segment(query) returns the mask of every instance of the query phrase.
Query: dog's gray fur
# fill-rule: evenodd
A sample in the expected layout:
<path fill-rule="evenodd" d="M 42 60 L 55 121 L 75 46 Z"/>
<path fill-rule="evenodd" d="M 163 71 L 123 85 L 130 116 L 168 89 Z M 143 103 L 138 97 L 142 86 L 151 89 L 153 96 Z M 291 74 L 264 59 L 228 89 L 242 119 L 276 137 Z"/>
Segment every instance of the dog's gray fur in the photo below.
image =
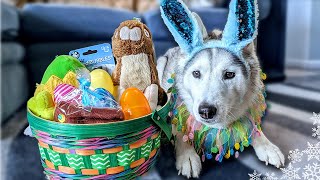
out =
<path fill-rule="evenodd" d="M 263 85 L 260 79 L 260 67 L 253 43 L 243 49 L 243 54 L 245 58 L 245 62 L 240 61 L 237 57 L 227 50 L 219 48 L 215 48 L 205 49 L 199 52 L 189 60 L 185 54 L 177 47 L 168 50 L 166 54 L 158 59 L 158 64 L 157 68 L 159 73 L 160 84 L 166 91 L 171 85 L 166 82 L 175 73 L 175 84 L 181 98 L 186 105 L 190 113 L 194 116 L 196 120 L 210 127 L 219 128 L 224 128 L 243 116 L 247 109 L 253 105 Z M 173 131 L 177 138 L 175 146 L 177 159 L 176 166 L 179 172 L 188 177 L 198 177 L 201 170 L 201 161 L 192 146 L 182 142 L 182 133 L 176 132 L 174 126 Z M 279 167 L 284 164 L 284 157 L 279 148 L 271 143 L 263 134 L 261 136 L 253 140 L 253 146 L 259 159 L 266 162 Z M 199 114 L 198 109 L 201 103 L 207 103 L 217 108 L 217 114 L 211 119 L 203 119 Z M 205 41 L 211 39 L 221 39 L 221 31 L 216 30 L 208 35 L 200 19 L 196 16 L 199 24 L 202 28 L 203 36 Z M 233 72 L 237 75 L 232 79 L 224 79 L 223 77 L 225 72 Z M 194 78 L 192 74 L 193 71 L 200 71 L 201 75 L 200 79 Z"/>

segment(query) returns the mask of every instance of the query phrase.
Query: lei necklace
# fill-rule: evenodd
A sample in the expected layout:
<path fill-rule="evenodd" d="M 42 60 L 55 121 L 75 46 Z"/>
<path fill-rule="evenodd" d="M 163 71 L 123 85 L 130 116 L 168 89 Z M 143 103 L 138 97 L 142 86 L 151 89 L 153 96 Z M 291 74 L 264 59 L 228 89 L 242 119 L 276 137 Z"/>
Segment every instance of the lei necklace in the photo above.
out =
<path fill-rule="evenodd" d="M 215 153 L 215 161 L 222 162 L 224 156 L 227 159 L 234 155 L 237 159 L 239 155 L 239 151 L 241 152 L 252 143 L 252 139 L 256 136 L 260 136 L 261 128 L 261 119 L 264 115 L 267 106 L 265 102 L 266 94 L 264 86 L 259 93 L 255 105 L 249 108 L 243 117 L 240 118 L 234 122 L 227 128 L 211 128 L 195 120 L 193 116 L 189 112 L 185 104 L 184 105 L 178 95 L 178 91 L 173 85 L 169 90 L 172 94 L 173 109 L 170 115 L 172 119 L 172 124 L 176 125 L 178 131 L 184 133 L 183 141 L 193 145 L 198 154 L 202 156 L 202 162 L 206 159 L 212 159 Z M 174 84 L 174 75 L 168 81 L 168 83 Z M 266 75 L 261 72 L 261 79 L 266 80 Z"/>

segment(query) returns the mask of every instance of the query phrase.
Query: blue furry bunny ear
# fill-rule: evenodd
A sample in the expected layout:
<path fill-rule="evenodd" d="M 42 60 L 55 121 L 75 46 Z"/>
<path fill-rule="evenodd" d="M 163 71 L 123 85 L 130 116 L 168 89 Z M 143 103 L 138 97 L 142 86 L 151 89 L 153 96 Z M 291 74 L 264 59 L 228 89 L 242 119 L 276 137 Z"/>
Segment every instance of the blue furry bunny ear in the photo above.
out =
<path fill-rule="evenodd" d="M 203 39 L 202 30 L 199 28 L 198 23 L 196 18 L 182 1 L 183 0 L 160 0 L 161 15 L 166 25 L 180 47 L 185 53 L 190 54 L 194 48 L 199 47 L 203 45 Z"/>
<path fill-rule="evenodd" d="M 222 40 L 228 45 L 235 45 L 241 49 L 248 45 L 249 43 L 253 42 L 257 35 L 258 25 L 258 9 L 257 0 L 232 0 L 230 4 L 229 11 L 228 20 L 223 33 Z"/>

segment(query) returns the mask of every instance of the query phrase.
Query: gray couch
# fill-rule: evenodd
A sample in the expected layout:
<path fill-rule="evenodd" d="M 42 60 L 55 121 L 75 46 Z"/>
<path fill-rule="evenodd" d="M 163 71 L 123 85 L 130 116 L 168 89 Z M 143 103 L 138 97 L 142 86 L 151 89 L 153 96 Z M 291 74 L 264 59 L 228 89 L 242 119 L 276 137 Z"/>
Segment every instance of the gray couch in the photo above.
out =
<path fill-rule="evenodd" d="M 2 10 L 2 16 L 4 24 L 2 26 L 2 61 L 1 66 L 2 70 L 2 94 L 3 114 L 2 119 L 7 119 L 11 115 L 20 107 L 24 106 L 27 98 L 31 96 L 37 82 L 40 82 L 42 76 L 46 68 L 56 55 L 67 54 L 70 50 L 79 48 L 104 42 L 110 42 L 112 36 L 115 28 L 123 21 L 136 17 L 141 19 L 150 29 L 152 33 L 157 56 L 163 55 L 170 48 L 176 46 L 173 38 L 163 23 L 158 9 L 152 10 L 143 14 L 138 14 L 134 12 L 122 10 L 96 8 L 76 6 L 48 5 L 44 4 L 28 4 L 21 11 L 9 6 L 3 5 Z M 271 0 L 260 0 L 260 26 L 258 42 L 258 50 L 264 69 L 271 80 L 280 80 L 284 78 L 283 71 L 284 37 L 285 1 Z M 212 8 L 194 9 L 202 18 L 208 30 L 216 28 L 223 29 L 227 18 L 228 9 L 225 7 L 220 8 Z M 272 43 L 272 48 L 264 48 Z"/>
<path fill-rule="evenodd" d="M 18 109 L 25 103 L 28 97 L 29 93 L 29 85 L 27 77 L 28 75 L 25 62 L 25 49 L 21 43 L 22 42 L 18 42 L 18 36 L 20 28 L 20 21 L 18 12 L 15 8 L 2 4 L 1 11 L 2 22 L 1 27 L 2 42 L 1 55 L 2 59 L 1 60 L 1 88 L 2 108 L 1 110 L 2 114 L 1 123 L 14 113 Z"/>

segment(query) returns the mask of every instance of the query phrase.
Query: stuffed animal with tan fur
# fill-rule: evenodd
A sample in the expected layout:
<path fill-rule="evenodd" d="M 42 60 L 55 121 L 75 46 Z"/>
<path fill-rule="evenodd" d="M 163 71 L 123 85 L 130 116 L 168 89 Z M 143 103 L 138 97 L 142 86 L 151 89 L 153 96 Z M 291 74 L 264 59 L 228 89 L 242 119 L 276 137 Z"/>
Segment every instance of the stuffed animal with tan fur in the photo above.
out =
<path fill-rule="evenodd" d="M 126 89 L 130 87 L 135 87 L 143 92 L 147 89 L 149 91 L 150 87 L 155 84 L 159 87 L 150 89 L 157 89 L 158 93 L 158 103 L 155 105 L 161 105 L 165 104 L 166 100 L 166 96 L 164 91 L 159 85 L 158 73 L 156 68 L 154 47 L 152 39 L 151 33 L 147 26 L 138 20 L 129 20 L 121 23 L 119 27 L 116 29 L 112 38 L 112 43 L 113 53 L 117 62 L 115 69 L 113 73 L 113 81 L 115 86 L 119 86 L 119 97 L 121 97 L 122 92 Z M 148 92 L 147 91 L 149 97 L 155 98 L 150 96 L 150 92 Z M 149 99 L 149 102 L 154 100 Z"/>

